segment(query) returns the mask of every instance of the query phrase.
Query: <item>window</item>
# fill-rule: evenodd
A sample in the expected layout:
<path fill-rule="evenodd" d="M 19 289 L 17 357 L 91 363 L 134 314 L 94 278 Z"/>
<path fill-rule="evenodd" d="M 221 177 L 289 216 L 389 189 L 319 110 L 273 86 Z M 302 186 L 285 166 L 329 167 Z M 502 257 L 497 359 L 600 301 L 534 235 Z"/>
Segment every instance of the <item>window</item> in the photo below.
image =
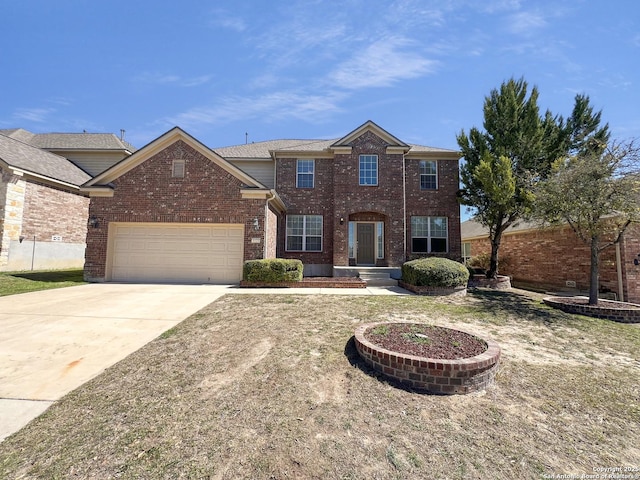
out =
<path fill-rule="evenodd" d="M 384 259 L 384 222 L 376 222 L 376 243 L 377 259 Z"/>
<path fill-rule="evenodd" d="M 466 242 L 462 243 L 462 253 L 463 261 L 465 264 L 469 264 L 468 263 L 471 258 L 471 243 L 469 242 Z"/>
<path fill-rule="evenodd" d="M 297 188 L 314 188 L 314 169 L 315 164 L 314 160 L 297 160 L 297 177 L 296 184 Z"/>
<path fill-rule="evenodd" d="M 185 160 L 180 159 L 178 160 L 173 160 L 172 165 L 172 177 L 177 178 L 183 178 L 185 175 Z"/>
<path fill-rule="evenodd" d="M 416 217 L 411 217 L 411 231 L 412 253 L 444 253 L 448 251 L 448 225 L 446 217 Z"/>
<path fill-rule="evenodd" d="M 437 161 L 432 161 L 422 160 L 419 162 L 420 176 L 420 189 L 437 189 Z"/>
<path fill-rule="evenodd" d="M 365 186 L 374 186 L 378 184 L 378 155 L 360 155 L 359 160 L 359 184 Z"/>
<path fill-rule="evenodd" d="M 318 215 L 288 215 L 286 222 L 286 251 L 311 251 L 318 252 L 322 251 L 322 216 Z"/>

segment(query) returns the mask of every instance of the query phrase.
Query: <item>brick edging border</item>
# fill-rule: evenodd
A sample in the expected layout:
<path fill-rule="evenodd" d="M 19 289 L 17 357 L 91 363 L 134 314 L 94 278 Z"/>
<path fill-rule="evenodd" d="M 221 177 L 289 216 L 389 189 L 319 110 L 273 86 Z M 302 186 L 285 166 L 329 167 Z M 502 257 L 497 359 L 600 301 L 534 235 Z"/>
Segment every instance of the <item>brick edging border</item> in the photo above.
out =
<path fill-rule="evenodd" d="M 357 281 L 353 280 L 348 281 L 340 280 L 339 277 L 332 277 L 332 278 L 313 280 L 315 279 L 304 279 L 301 281 L 279 282 L 254 282 L 242 280 L 239 285 L 240 287 L 247 288 L 366 288 L 367 286 L 366 282 L 362 280 Z"/>
<path fill-rule="evenodd" d="M 415 322 L 378 322 L 359 326 L 355 331 L 355 345 L 359 354 L 366 364 L 375 370 L 405 386 L 427 393 L 442 394 L 465 394 L 484 389 L 492 384 L 497 373 L 501 351 L 499 345 L 494 341 L 482 339 L 487 345 L 487 350 L 481 354 L 470 358 L 451 360 L 435 359 L 404 354 L 387 350 L 368 341 L 364 336 L 366 330 L 381 324 L 396 323 L 407 323 L 422 324 Z"/>
<path fill-rule="evenodd" d="M 618 302 L 600 299 L 597 306 L 582 304 L 574 304 L 560 301 L 564 297 L 545 297 L 542 302 L 549 306 L 560 310 L 566 313 L 576 314 L 588 316 L 596 318 L 605 319 L 621 323 L 640 323 L 640 309 L 634 304 L 635 308 L 623 309 L 625 308 L 609 308 L 605 305 L 610 304 L 624 305 L 624 302 Z"/>

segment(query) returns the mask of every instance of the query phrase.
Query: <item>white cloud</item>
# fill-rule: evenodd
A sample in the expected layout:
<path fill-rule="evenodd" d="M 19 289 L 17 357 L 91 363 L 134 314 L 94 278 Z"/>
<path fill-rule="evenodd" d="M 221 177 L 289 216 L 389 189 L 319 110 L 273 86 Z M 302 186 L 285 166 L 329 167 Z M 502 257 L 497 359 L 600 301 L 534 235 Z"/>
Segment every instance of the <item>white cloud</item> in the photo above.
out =
<path fill-rule="evenodd" d="M 378 40 L 362 50 L 356 50 L 350 58 L 342 63 L 328 76 L 328 80 L 332 85 L 350 90 L 371 87 L 388 87 L 400 80 L 418 77 L 435 72 L 439 62 L 425 58 L 417 52 L 412 50 L 413 44 L 410 40 L 400 37 L 392 38 Z"/>
<path fill-rule="evenodd" d="M 232 30 L 239 33 L 243 32 L 247 29 L 247 25 L 243 18 L 233 15 L 226 10 L 222 9 L 216 9 L 211 12 L 212 16 L 210 23 L 212 26 Z"/>
<path fill-rule="evenodd" d="M 213 77 L 213 75 L 204 75 L 184 78 L 178 75 L 153 72 L 143 72 L 132 79 L 136 82 L 161 85 L 171 85 L 181 87 L 194 87 L 208 83 Z"/>
<path fill-rule="evenodd" d="M 190 129 L 205 124 L 219 124 L 239 120 L 245 120 L 250 118 L 275 119 L 291 117 L 303 119 L 309 121 L 319 120 L 329 114 L 340 111 L 339 103 L 345 95 L 337 92 L 329 92 L 323 95 L 289 91 L 278 91 L 259 96 L 249 97 L 232 96 L 221 99 L 218 103 L 208 106 L 193 108 L 170 118 L 165 119 L 164 123 L 179 125 L 183 128 Z"/>
<path fill-rule="evenodd" d="M 14 112 L 13 117 L 17 119 L 40 123 L 46 122 L 51 114 L 55 113 L 56 110 L 51 108 L 20 108 Z"/>
<path fill-rule="evenodd" d="M 522 11 L 514 14 L 507 17 L 508 24 L 507 28 L 511 33 L 521 35 L 528 36 L 534 34 L 538 30 L 547 26 L 547 21 L 540 13 L 532 12 L 526 12 Z"/>

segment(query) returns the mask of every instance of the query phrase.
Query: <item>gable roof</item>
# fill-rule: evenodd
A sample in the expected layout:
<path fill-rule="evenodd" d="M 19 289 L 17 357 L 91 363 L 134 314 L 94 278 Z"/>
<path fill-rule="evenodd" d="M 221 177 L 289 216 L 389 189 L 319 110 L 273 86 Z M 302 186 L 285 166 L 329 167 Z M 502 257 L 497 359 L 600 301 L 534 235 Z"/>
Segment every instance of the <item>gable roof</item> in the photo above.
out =
<path fill-rule="evenodd" d="M 107 150 L 126 151 L 131 153 L 136 151 L 135 147 L 127 142 L 122 140 L 112 133 L 40 133 L 36 134 L 20 128 L 16 129 L 0 130 L 0 133 L 27 143 L 35 147 L 50 150 Z"/>
<path fill-rule="evenodd" d="M 2 134 L 0 134 L 0 161 L 8 167 L 18 171 L 73 186 L 78 187 L 90 179 L 89 175 L 65 158 L 60 156 L 40 149 L 16 139 Z"/>
<path fill-rule="evenodd" d="M 367 131 L 370 131 L 387 143 L 390 146 L 404 147 L 409 151 L 409 146 L 370 120 L 369 120 L 363 124 L 332 144 L 332 147 L 345 146 L 349 146 L 357 138 Z"/>
<path fill-rule="evenodd" d="M 92 187 L 107 187 L 108 184 L 145 161 L 152 156 L 179 140 L 183 141 L 210 160 L 243 182 L 250 188 L 268 189 L 252 177 L 230 163 L 214 151 L 210 149 L 177 126 L 170 130 L 137 151 L 130 156 L 122 160 L 82 185 L 82 187 L 90 191 Z"/>
<path fill-rule="evenodd" d="M 413 156 L 425 154 L 435 155 L 439 154 L 451 158 L 457 159 L 461 156 L 459 152 L 452 150 L 413 144 L 406 144 L 387 132 L 372 121 L 368 121 L 340 139 L 279 139 L 213 149 L 216 153 L 227 159 L 262 160 L 269 160 L 280 155 L 293 155 L 297 153 L 308 155 L 314 154 L 324 157 L 332 157 L 334 153 L 333 149 L 346 146 L 366 131 L 371 131 L 393 147 L 397 147 L 403 150 L 408 154 Z"/>

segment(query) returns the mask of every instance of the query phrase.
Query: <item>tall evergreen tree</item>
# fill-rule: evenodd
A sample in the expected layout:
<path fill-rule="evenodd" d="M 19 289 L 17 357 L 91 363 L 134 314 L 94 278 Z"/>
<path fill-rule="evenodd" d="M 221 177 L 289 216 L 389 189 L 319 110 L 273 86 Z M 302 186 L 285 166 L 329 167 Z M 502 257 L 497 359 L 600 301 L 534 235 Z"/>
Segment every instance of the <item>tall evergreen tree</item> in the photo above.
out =
<path fill-rule="evenodd" d="M 535 86 L 528 95 L 528 84 L 522 79 L 511 79 L 501 85 L 500 89 L 494 89 L 484 101 L 484 132 L 473 126 L 468 135 L 463 131 L 456 137 L 465 161 L 461 168 L 462 189 L 459 196 L 462 204 L 475 207 L 477 211 L 475 219 L 488 228 L 491 245 L 490 266 L 486 276 L 493 279 L 498 275 L 499 250 L 503 233 L 509 226 L 529 213 L 533 199 L 532 189 L 535 182 L 549 172 L 552 161 L 566 148 L 567 129 L 561 117 L 554 117 L 548 110 L 542 118 L 537 104 L 538 91 Z"/>

